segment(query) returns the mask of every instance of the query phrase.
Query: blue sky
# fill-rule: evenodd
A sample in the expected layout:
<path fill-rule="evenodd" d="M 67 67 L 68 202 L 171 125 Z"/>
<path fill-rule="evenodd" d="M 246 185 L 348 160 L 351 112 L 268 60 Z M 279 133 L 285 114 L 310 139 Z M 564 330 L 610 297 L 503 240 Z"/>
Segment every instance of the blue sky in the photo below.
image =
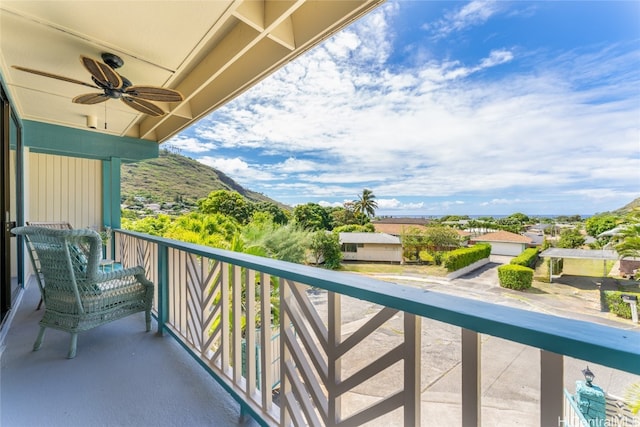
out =
<path fill-rule="evenodd" d="M 640 195 L 640 2 L 604 1 L 471 1 L 390 1 L 277 72 L 167 143 L 181 149 L 181 153 L 220 170 L 244 186 L 288 205 L 310 202 L 340 206 L 368 188 L 377 196 L 380 214 L 443 215 L 447 214 L 500 215 L 521 212 L 528 214 L 590 214 L 618 209 Z"/>

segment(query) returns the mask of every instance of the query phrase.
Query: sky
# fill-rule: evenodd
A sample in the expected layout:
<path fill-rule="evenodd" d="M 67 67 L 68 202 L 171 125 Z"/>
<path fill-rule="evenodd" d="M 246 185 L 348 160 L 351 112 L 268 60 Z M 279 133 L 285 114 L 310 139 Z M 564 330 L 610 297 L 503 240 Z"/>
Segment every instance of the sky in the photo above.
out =
<path fill-rule="evenodd" d="M 372 191 L 379 205 L 375 215 L 508 215 L 519 211 L 528 215 L 587 215 L 614 210 L 640 196 L 640 2 L 634 1 L 390 1 L 301 56 L 231 102 L 168 141 L 163 147 L 179 149 L 180 153 L 223 172 L 245 187 L 291 206 L 311 202 L 335 207 L 356 199 L 365 188 Z"/>

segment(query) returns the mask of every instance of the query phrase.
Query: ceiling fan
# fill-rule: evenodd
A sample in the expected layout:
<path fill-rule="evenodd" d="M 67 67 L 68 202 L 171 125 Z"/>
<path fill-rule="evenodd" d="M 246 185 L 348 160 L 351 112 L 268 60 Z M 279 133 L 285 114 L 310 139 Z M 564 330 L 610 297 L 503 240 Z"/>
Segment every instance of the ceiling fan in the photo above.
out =
<path fill-rule="evenodd" d="M 90 93 L 77 96 L 71 102 L 90 105 L 104 102 L 110 99 L 120 99 L 128 106 L 142 113 L 155 117 L 165 115 L 165 111 L 150 101 L 171 102 L 179 102 L 184 99 L 181 93 L 175 90 L 152 86 L 135 86 L 126 78 L 118 74 L 115 70 L 124 64 L 123 60 L 117 55 L 109 53 L 102 53 L 103 62 L 94 59 L 83 55 L 80 56 L 81 62 L 89 73 L 94 84 L 87 83 L 82 81 L 37 70 L 14 65 L 15 69 L 46 77 L 52 78 L 93 88 L 102 90 L 102 93 Z"/>

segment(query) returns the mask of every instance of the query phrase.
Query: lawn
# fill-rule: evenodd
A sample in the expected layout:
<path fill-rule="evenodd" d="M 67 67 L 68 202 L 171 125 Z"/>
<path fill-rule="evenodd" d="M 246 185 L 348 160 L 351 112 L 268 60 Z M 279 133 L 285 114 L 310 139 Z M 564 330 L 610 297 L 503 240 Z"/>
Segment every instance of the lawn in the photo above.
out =
<path fill-rule="evenodd" d="M 443 277 L 447 275 L 447 271 L 443 266 L 425 265 L 418 265 L 414 264 L 406 265 L 379 263 L 342 263 L 340 271 L 367 274 L 384 274 L 407 275 L 418 275 Z"/>

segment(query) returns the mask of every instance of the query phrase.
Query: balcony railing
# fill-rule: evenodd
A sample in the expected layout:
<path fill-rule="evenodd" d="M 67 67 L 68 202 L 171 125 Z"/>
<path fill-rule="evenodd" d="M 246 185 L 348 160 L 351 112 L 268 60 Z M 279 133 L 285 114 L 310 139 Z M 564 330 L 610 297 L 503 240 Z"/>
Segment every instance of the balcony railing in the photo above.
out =
<path fill-rule="evenodd" d="M 563 381 L 564 355 L 636 375 L 640 374 L 640 332 L 553 316 L 380 281 L 361 276 L 336 272 L 119 230 L 116 234 L 116 258 L 124 267 L 143 265 L 150 279 L 157 284 L 155 303 L 159 331 L 171 334 L 239 403 L 244 411 L 264 425 L 360 425 L 392 413 L 401 413 L 400 424 L 408 426 L 424 423 L 421 417 L 421 368 L 423 364 L 422 321 L 436 321 L 461 328 L 461 381 L 462 425 L 479 425 L 481 410 L 481 333 L 540 349 L 539 401 L 540 425 L 553 426 L 563 417 L 564 387 Z M 378 391 L 382 394 L 374 404 L 355 410 L 344 401 L 349 394 L 377 376 L 391 370 L 395 382 Z M 347 318 L 342 307 L 351 297 L 376 304 L 374 311 L 345 327 Z M 385 325 L 393 331 L 393 339 L 372 343 L 372 338 Z M 280 330 L 279 356 L 271 347 L 274 328 Z M 259 385 L 274 384 L 274 362 L 280 379 L 279 390 Z M 258 357 L 243 357 L 243 346 L 250 355 L 257 346 L 261 349 Z M 316 300 L 321 291 L 326 291 L 326 299 Z M 423 346 L 438 346 L 437 341 Z"/>

